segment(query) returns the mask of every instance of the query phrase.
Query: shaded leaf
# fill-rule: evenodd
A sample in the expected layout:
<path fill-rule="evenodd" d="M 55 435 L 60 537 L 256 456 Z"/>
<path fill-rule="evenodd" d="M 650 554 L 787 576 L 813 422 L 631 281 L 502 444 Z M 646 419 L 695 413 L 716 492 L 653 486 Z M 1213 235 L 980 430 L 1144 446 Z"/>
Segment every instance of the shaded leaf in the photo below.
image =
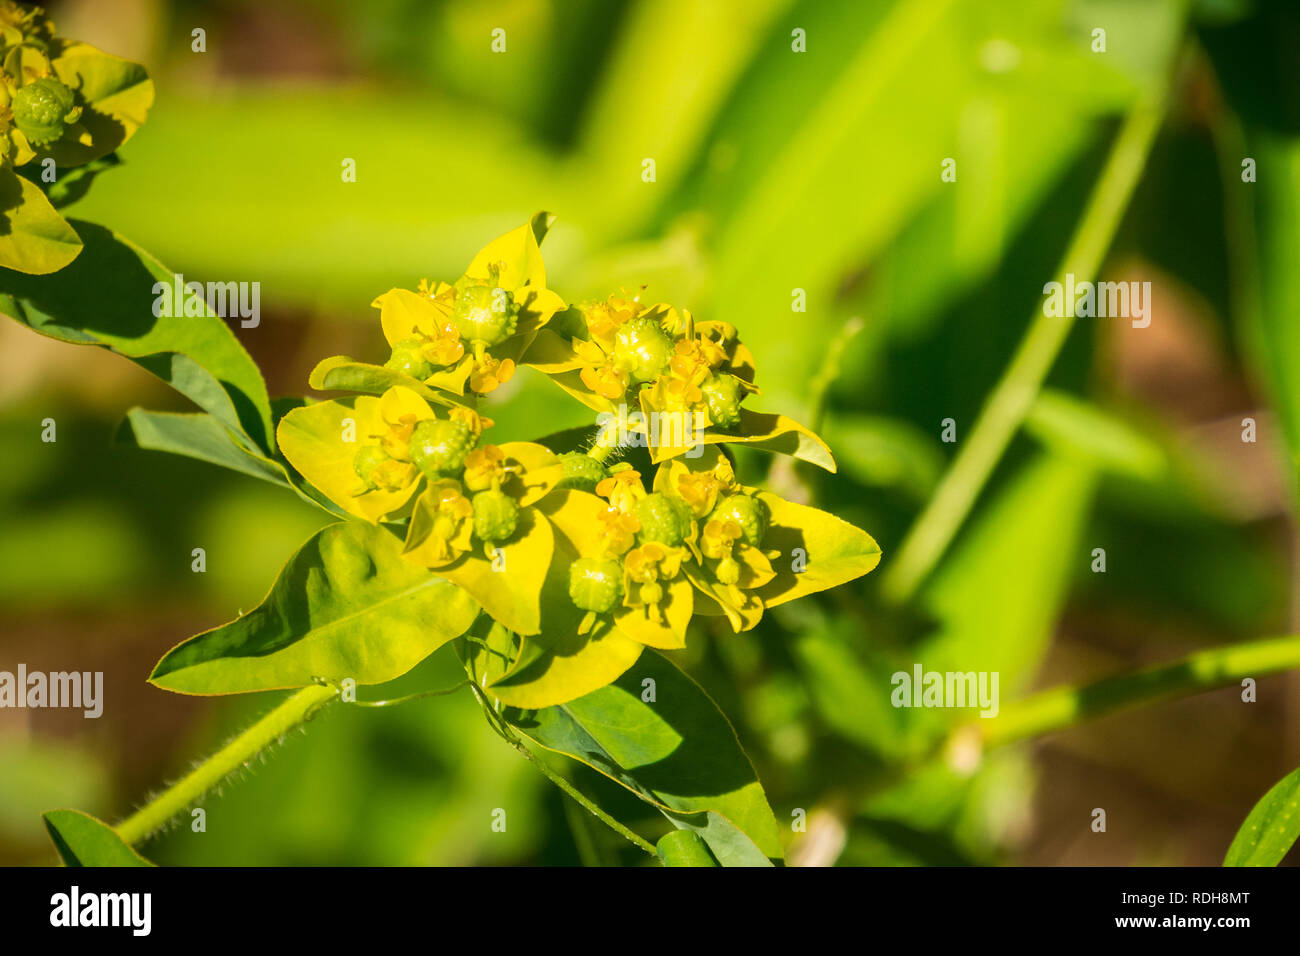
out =
<path fill-rule="evenodd" d="M 777 824 L 759 781 L 729 722 L 701 687 L 656 651 L 648 651 L 617 681 L 566 704 L 532 711 L 505 710 L 505 717 L 518 730 L 544 748 L 570 756 L 618 782 L 661 810 L 674 825 L 698 833 L 722 866 L 766 865 L 783 857 Z"/>
<path fill-rule="evenodd" d="M 172 284 L 176 276 L 148 253 L 106 228 L 78 220 L 73 222 L 86 246 L 80 255 L 56 277 L 25 276 L 14 272 L 0 272 L 0 311 L 47 336 L 71 343 L 106 346 L 144 366 L 264 453 L 272 451 L 270 403 L 260 371 L 223 320 L 204 308 L 202 316 L 154 316 L 155 283 Z"/>

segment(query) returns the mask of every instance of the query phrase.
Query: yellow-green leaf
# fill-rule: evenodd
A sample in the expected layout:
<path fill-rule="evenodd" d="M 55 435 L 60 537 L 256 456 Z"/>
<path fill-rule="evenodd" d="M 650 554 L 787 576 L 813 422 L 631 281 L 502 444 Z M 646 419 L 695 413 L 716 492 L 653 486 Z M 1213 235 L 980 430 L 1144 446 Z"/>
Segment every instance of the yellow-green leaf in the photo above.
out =
<path fill-rule="evenodd" d="M 467 593 L 402 557 L 401 540 L 386 528 L 350 521 L 328 526 L 312 537 L 288 562 L 263 603 L 232 622 L 189 639 L 169 651 L 156 666 L 149 680 L 156 685 L 179 693 L 211 695 L 307 686 L 320 679 L 335 681 L 351 678 L 359 684 L 381 683 L 401 676 L 447 641 L 465 632 L 478 614 L 478 606 Z"/>
<path fill-rule="evenodd" d="M 763 550 L 780 552 L 771 562 L 777 576 L 757 592 L 767 607 L 775 606 L 808 594 L 833 588 L 870 572 L 881 561 L 880 547 L 868 533 L 829 513 L 810 507 L 793 503 L 767 492 L 760 492 L 758 496 L 770 509 L 770 527 L 763 541 Z"/>
<path fill-rule="evenodd" d="M 0 243 L 0 266 L 31 275 L 42 275 L 58 271 L 70 263 L 82 250 L 81 240 L 72 228 L 53 207 L 38 186 L 8 169 L 0 169 Z"/>

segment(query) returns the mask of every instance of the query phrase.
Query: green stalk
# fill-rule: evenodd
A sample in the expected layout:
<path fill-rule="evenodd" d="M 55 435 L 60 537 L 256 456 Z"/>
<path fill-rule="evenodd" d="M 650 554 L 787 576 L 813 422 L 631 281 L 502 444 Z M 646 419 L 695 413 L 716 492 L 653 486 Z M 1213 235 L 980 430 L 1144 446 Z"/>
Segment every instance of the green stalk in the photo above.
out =
<path fill-rule="evenodd" d="M 1034 402 L 1073 325 L 1073 303 L 1067 303 L 1066 316 L 1050 317 L 1038 309 L 1011 362 L 983 407 L 969 438 L 961 445 L 948 472 L 884 572 L 881 588 L 886 598 L 899 604 L 911 598 L 945 551 Z M 1126 119 L 1057 271 L 1056 279 L 1064 284 L 1066 273 L 1073 273 L 1077 281 L 1092 280 L 1097 274 L 1144 167 L 1164 114 L 1164 91 L 1142 97 Z"/>
<path fill-rule="evenodd" d="M 1177 661 L 1106 679 L 1081 687 L 1064 687 L 1047 690 L 1004 708 L 999 716 L 989 719 L 977 718 L 965 727 L 977 732 L 985 747 L 994 747 L 1064 729 L 1086 721 L 1157 700 L 1196 693 L 1300 667 L 1300 634 L 1205 650 Z"/>
<path fill-rule="evenodd" d="M 187 808 L 229 775 L 245 765 L 260 752 L 277 741 L 290 730 L 313 716 L 317 710 L 337 696 L 338 688 L 322 685 L 313 685 L 297 691 L 181 779 L 123 821 L 115 828 L 120 838 L 129 845 L 139 843 Z"/>

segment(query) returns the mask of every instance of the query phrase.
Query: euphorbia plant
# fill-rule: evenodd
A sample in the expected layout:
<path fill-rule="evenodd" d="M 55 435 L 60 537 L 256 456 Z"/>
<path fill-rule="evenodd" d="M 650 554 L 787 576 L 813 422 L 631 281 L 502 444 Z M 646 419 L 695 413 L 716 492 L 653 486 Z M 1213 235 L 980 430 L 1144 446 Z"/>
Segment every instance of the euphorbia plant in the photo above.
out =
<path fill-rule="evenodd" d="M 623 295 L 570 307 L 549 287 L 539 247 L 552 219 L 543 213 L 481 249 L 460 278 L 388 291 L 374 301 L 391 354 L 382 366 L 339 356 L 322 361 L 310 376 L 312 386 L 351 393 L 328 401 L 290 402 L 265 446 L 210 414 L 184 418 L 133 411 L 130 432 L 140 444 L 204 458 L 283 484 L 342 519 L 320 531 L 292 558 L 263 603 L 233 622 L 186 640 L 162 657 L 149 680 L 183 694 L 224 694 L 300 687 L 300 691 L 235 742 L 116 828 L 128 844 L 145 837 L 272 738 L 350 688 L 398 678 L 443 644 L 453 641 L 484 714 L 506 739 L 532 757 L 529 744 L 581 759 L 640 795 L 683 831 L 659 848 L 662 859 L 762 865 L 783 855 L 772 811 L 732 729 L 703 690 L 661 656 L 703 636 L 693 622 L 713 619 L 734 632 L 753 628 L 770 607 L 853 580 L 877 565 L 880 549 L 867 533 L 827 513 L 740 482 L 726 446 L 733 441 L 806 459 L 833 472 L 834 461 L 822 439 L 788 418 L 748 412 L 741 404 L 755 391 L 755 361 L 731 325 L 695 321 L 688 311 Z M 534 367 L 603 416 L 582 436 L 501 436 L 478 408 L 479 396 L 494 390 L 520 367 Z M 654 848 L 539 762 L 548 775 L 606 822 L 646 849 Z M 639 769 L 675 753 L 675 771 L 642 777 Z"/>

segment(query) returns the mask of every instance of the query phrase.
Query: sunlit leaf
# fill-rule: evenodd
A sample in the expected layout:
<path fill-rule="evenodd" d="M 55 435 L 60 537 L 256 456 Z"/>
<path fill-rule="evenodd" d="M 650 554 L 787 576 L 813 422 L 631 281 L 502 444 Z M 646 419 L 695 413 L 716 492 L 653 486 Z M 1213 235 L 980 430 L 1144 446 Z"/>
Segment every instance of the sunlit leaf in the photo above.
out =
<path fill-rule="evenodd" d="M 401 540 L 385 528 L 350 521 L 329 526 L 316 534 L 291 558 L 264 601 L 255 609 L 232 622 L 189 639 L 169 651 L 156 666 L 149 681 L 165 689 L 192 694 L 221 694 L 305 686 L 320 680 L 337 681 L 350 678 L 361 684 L 379 683 L 399 677 L 447 641 L 465 632 L 478 613 L 478 606 L 467 593 L 402 557 Z"/>

